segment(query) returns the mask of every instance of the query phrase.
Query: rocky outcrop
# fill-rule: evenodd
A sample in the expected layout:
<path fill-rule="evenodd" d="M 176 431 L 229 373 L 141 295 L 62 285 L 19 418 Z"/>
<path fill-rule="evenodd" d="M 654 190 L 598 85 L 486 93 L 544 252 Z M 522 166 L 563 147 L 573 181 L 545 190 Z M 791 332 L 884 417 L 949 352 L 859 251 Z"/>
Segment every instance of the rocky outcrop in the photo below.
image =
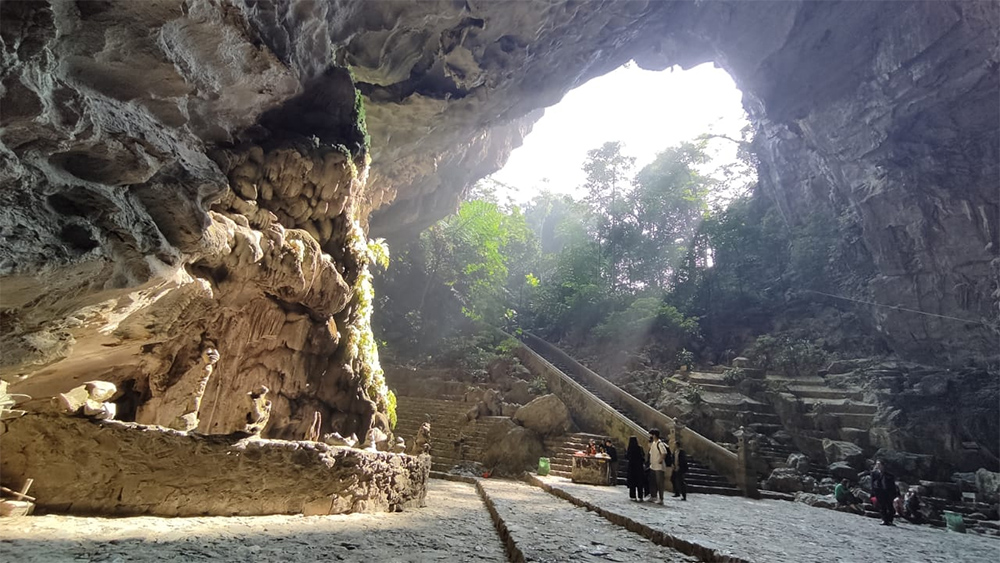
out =
<path fill-rule="evenodd" d="M 483 453 L 483 465 L 490 469 L 492 475 L 518 477 L 525 471 L 537 466 L 538 460 L 544 453 L 544 445 L 538 434 L 530 429 L 517 425 L 508 419 L 494 425 L 487 436 L 486 441 L 487 446 Z"/>
<path fill-rule="evenodd" d="M 364 435 L 373 424 L 387 429 L 388 398 L 369 325 L 372 300 L 368 264 L 373 258 L 363 228 L 382 191 L 366 187 L 369 163 L 362 104 L 347 69 L 292 60 L 266 46 L 247 18 L 248 5 L 196 1 L 158 4 L 155 9 L 142 4 L 18 2 L 3 5 L 3 123 L 0 173 L 5 181 L 0 262 L 4 285 L 1 375 L 35 397 L 52 395 L 96 376 L 120 384 L 121 419 L 224 434 L 246 425 L 243 396 L 262 385 L 270 389 L 273 406 L 265 436 L 303 438 L 318 412 L 327 431 Z"/>
<path fill-rule="evenodd" d="M 824 453 L 828 463 L 845 462 L 852 467 L 859 470 L 865 467 L 865 456 L 863 450 L 855 444 L 848 442 L 827 439 L 823 439 L 822 444 Z"/>
<path fill-rule="evenodd" d="M 98 377 L 124 389 L 122 414 L 155 423 L 190 415 L 189 397 L 203 389 L 197 418 L 199 431 L 226 433 L 244 425 L 236 398 L 261 385 L 270 388 L 273 408 L 265 436 L 301 438 L 320 412 L 325 431 L 363 435 L 370 426 L 386 426 L 390 402 L 370 330 L 370 251 L 365 230 L 400 237 L 450 212 L 470 182 L 498 168 L 544 109 L 571 88 L 631 60 L 656 69 L 715 61 L 735 78 L 757 131 L 762 187 L 792 226 L 819 214 L 835 219 L 844 243 L 838 284 L 843 294 L 905 308 L 862 308 L 870 326 L 898 352 L 941 360 L 977 360 L 996 355 L 998 219 L 1000 140 L 997 109 L 1000 9 L 994 2 L 547 2 L 491 3 L 312 2 L 256 0 L 74 3 L 39 0 L 1 4 L 0 229 L 0 271 L 4 288 L 0 320 L 1 374 L 17 392 L 49 396 Z M 220 354 L 206 380 L 203 353 L 210 347 Z M 915 315 L 905 307 L 943 316 Z"/>
<path fill-rule="evenodd" d="M 430 468 L 430 456 L 409 456 L 329 446 L 320 443 L 246 439 L 235 436 L 204 436 L 132 423 L 100 422 L 57 415 L 31 414 L 6 423 L 7 431 L 0 436 L 3 452 L 0 468 L 6 478 L 26 476 L 34 479 L 33 493 L 41 510 L 82 514 L 185 516 L 218 515 L 305 514 L 310 515 L 388 511 L 423 505 Z"/>
<path fill-rule="evenodd" d="M 533 400 L 516 411 L 513 420 L 522 426 L 544 437 L 564 434 L 572 429 L 573 422 L 568 409 L 564 403 L 554 394 L 548 394 Z"/>

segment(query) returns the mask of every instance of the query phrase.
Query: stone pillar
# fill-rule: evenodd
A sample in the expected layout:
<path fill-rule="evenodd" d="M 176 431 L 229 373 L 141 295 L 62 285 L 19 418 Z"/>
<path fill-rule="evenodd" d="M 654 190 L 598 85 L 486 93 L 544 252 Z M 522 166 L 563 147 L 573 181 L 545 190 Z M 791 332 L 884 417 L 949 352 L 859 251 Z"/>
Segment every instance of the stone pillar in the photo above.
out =
<path fill-rule="evenodd" d="M 667 437 L 667 442 L 675 459 L 673 466 L 667 468 L 666 474 L 667 488 L 670 492 L 675 492 L 672 478 L 672 474 L 677 462 L 677 457 L 682 445 L 681 435 L 683 430 L 686 426 L 681 422 L 674 418 L 674 423 Z"/>
<path fill-rule="evenodd" d="M 757 489 L 756 473 L 753 468 L 756 466 L 755 453 L 749 443 L 750 436 L 751 432 L 746 430 L 741 426 L 739 430 L 735 432 L 738 442 L 738 457 L 736 477 L 738 486 L 744 493 L 744 495 L 750 498 L 761 498 Z"/>
<path fill-rule="evenodd" d="M 196 429 L 199 424 L 199 412 L 204 394 L 215 365 L 220 360 L 220 355 L 213 342 L 204 342 L 200 356 L 194 365 L 187 370 L 177 381 L 157 394 L 157 389 L 153 388 L 154 396 L 145 404 L 139 407 L 136 418 L 138 423 L 158 425 L 178 430 L 187 431 Z"/>

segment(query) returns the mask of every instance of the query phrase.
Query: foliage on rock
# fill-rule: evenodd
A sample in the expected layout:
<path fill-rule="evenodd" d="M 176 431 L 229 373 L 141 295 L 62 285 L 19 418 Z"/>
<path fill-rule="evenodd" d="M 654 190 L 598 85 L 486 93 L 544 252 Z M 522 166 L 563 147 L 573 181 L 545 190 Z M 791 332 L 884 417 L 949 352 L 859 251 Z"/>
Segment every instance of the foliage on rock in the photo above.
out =
<path fill-rule="evenodd" d="M 360 266 L 360 270 L 353 288 L 353 297 L 351 303 L 351 317 L 344 330 L 344 341 L 341 345 L 346 359 L 349 363 L 355 375 L 360 378 L 362 388 L 370 400 L 374 401 L 379 411 L 386 413 L 392 426 L 396 418 L 394 395 L 388 389 L 380 362 L 377 341 L 372 330 L 371 322 L 375 297 L 370 264 L 377 263 L 384 267 L 388 265 L 388 249 L 383 240 L 369 242 L 358 222 L 353 220 L 348 234 L 346 249 Z"/>

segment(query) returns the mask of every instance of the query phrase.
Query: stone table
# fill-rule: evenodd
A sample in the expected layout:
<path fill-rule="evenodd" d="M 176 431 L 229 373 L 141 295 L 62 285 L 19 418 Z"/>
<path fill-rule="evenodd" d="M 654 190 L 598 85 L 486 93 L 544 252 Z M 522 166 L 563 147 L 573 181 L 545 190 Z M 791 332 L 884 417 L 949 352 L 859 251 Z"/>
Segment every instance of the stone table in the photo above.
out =
<path fill-rule="evenodd" d="M 606 457 L 586 456 L 573 456 L 572 474 L 572 482 L 577 483 L 597 485 L 609 485 L 609 467 L 610 459 Z"/>

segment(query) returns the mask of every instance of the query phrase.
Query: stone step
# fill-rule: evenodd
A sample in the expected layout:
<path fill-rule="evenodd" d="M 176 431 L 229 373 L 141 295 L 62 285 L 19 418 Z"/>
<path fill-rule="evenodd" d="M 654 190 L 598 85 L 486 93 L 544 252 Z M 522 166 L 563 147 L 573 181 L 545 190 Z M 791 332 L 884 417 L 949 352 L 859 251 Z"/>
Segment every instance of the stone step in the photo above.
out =
<path fill-rule="evenodd" d="M 689 494 L 711 494 L 729 496 L 743 496 L 740 490 L 734 487 L 726 487 L 706 486 L 694 483 L 689 480 L 687 483 L 687 489 Z"/>
<path fill-rule="evenodd" d="M 825 379 L 817 376 L 805 377 L 792 377 L 770 374 L 766 376 L 766 380 L 780 384 L 784 384 L 790 387 L 793 386 L 799 387 L 806 386 L 813 386 L 826 387 L 827 383 Z"/>
<path fill-rule="evenodd" d="M 731 386 L 725 383 L 724 374 L 717 373 L 695 372 L 690 372 L 687 377 L 687 382 L 700 385 L 715 385 L 724 386 L 731 389 Z"/>
<path fill-rule="evenodd" d="M 701 390 L 706 392 L 723 394 L 730 393 L 736 394 L 739 393 L 731 387 L 727 385 L 723 384 L 697 383 Z"/>
<path fill-rule="evenodd" d="M 829 414 L 839 420 L 841 427 L 862 428 L 870 428 L 874 419 L 874 415 L 872 414 L 844 413 L 836 412 Z M 824 433 L 822 437 L 826 437 L 826 433 Z"/>
<path fill-rule="evenodd" d="M 783 425 L 779 423 L 770 423 L 752 422 L 746 425 L 746 426 L 760 434 L 770 435 L 784 429 Z"/>
<path fill-rule="evenodd" d="M 768 415 L 777 416 L 773 408 L 770 404 L 762 403 L 742 396 L 738 401 L 713 401 L 708 398 L 704 399 L 707 405 L 718 411 L 735 413 L 742 412 L 748 412 L 763 415 Z"/>
<path fill-rule="evenodd" d="M 847 399 L 805 398 L 802 403 L 814 410 L 821 410 L 828 412 L 860 414 L 875 414 L 878 408 L 877 405 L 859 402 Z"/>
<path fill-rule="evenodd" d="M 801 385 L 788 385 L 788 391 L 800 398 L 848 399 L 859 401 L 863 398 L 863 393 L 859 391 L 851 391 L 819 386 Z"/>

